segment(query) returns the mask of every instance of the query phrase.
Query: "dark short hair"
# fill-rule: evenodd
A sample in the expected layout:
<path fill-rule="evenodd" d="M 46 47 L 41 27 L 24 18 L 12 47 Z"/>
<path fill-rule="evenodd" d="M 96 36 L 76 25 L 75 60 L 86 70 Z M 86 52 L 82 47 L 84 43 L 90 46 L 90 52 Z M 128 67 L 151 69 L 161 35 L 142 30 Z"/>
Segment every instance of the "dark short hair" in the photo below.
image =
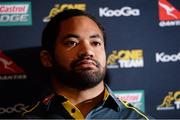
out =
<path fill-rule="evenodd" d="M 63 21 L 68 19 L 72 17 L 79 16 L 85 16 L 93 20 L 97 25 L 101 31 L 102 32 L 105 46 L 106 46 L 106 37 L 104 29 L 102 26 L 93 16 L 86 12 L 81 10 L 75 9 L 68 9 L 70 10 L 65 10 L 59 13 L 49 21 L 43 31 L 42 36 L 42 49 L 46 50 L 52 54 L 52 55 L 54 54 L 54 50 L 55 42 L 58 36 L 60 25 Z"/>

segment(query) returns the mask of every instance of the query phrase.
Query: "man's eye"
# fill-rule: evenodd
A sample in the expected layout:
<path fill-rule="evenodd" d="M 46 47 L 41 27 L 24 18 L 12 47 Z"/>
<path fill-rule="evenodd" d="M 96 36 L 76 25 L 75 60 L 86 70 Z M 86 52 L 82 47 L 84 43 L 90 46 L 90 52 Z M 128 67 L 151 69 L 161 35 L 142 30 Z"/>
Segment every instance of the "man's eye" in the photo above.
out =
<path fill-rule="evenodd" d="M 66 41 L 64 44 L 69 47 L 76 46 L 78 45 L 78 42 L 72 41 Z"/>
<path fill-rule="evenodd" d="M 93 46 L 100 46 L 102 44 L 100 42 L 94 41 L 92 43 Z"/>

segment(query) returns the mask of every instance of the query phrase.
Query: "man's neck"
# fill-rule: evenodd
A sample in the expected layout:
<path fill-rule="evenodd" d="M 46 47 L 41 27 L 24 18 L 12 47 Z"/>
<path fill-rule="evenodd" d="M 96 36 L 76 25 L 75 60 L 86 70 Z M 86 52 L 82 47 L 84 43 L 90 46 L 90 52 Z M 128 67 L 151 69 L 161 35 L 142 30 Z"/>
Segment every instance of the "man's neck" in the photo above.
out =
<path fill-rule="evenodd" d="M 104 82 L 102 81 L 97 85 L 95 87 L 84 90 L 80 90 L 73 88 L 68 87 L 64 85 L 57 83 L 57 81 L 53 81 L 53 85 L 55 90 L 58 95 L 62 95 L 66 97 L 71 103 L 75 105 L 87 100 L 91 99 L 96 97 L 102 93 L 104 89 Z"/>

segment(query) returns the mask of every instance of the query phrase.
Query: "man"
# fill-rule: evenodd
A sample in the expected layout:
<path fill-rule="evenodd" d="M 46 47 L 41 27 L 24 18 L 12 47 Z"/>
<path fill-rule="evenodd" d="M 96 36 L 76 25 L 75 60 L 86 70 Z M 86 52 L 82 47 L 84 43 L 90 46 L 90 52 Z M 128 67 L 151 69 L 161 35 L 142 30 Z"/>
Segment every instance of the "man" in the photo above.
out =
<path fill-rule="evenodd" d="M 62 12 L 57 15 L 48 23 L 43 32 L 42 41 L 42 50 L 40 54 L 41 59 L 42 63 L 49 71 L 51 75 L 51 82 L 54 93 L 53 93 L 27 110 L 23 115 L 27 118 L 51 118 L 74 119 L 149 119 L 146 115 L 130 105 L 125 102 L 121 101 L 115 97 L 109 87 L 104 83 L 104 79 L 106 72 L 106 65 L 105 42 L 105 33 L 103 28 L 100 23 L 98 23 L 96 19 L 87 13 L 86 12 L 74 9 L 66 10 Z"/>

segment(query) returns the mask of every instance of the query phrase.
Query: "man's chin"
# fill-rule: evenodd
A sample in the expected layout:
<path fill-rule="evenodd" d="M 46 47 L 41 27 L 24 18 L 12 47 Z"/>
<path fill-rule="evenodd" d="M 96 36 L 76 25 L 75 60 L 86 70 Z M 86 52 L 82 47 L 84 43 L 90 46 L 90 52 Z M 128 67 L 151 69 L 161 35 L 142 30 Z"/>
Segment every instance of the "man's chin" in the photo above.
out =
<path fill-rule="evenodd" d="M 97 67 L 93 68 L 95 67 L 73 67 L 72 69 L 68 71 L 69 70 L 58 69 L 59 72 L 57 72 L 57 69 L 55 73 L 56 73 L 56 76 L 60 83 L 66 85 L 64 86 L 69 86 L 69 87 L 81 90 L 83 90 L 95 87 L 97 85 L 104 79 L 105 72 L 103 68 L 101 71 L 101 69 Z"/>
<path fill-rule="evenodd" d="M 65 82 L 69 82 L 65 84 L 67 85 L 67 86 L 81 90 L 83 90 L 87 89 L 92 88 L 99 84 L 103 79 L 102 77 L 98 77 L 98 75 L 96 71 L 97 70 L 87 69 L 84 70 L 80 70 L 76 71 L 74 75 L 70 76 L 72 77 L 75 78 L 70 81 L 69 80 L 67 81 L 63 81 Z"/>
<path fill-rule="evenodd" d="M 92 74 L 98 71 L 96 70 L 98 69 L 90 68 L 92 67 L 89 67 L 85 68 L 75 69 L 74 72 L 78 74 Z"/>

